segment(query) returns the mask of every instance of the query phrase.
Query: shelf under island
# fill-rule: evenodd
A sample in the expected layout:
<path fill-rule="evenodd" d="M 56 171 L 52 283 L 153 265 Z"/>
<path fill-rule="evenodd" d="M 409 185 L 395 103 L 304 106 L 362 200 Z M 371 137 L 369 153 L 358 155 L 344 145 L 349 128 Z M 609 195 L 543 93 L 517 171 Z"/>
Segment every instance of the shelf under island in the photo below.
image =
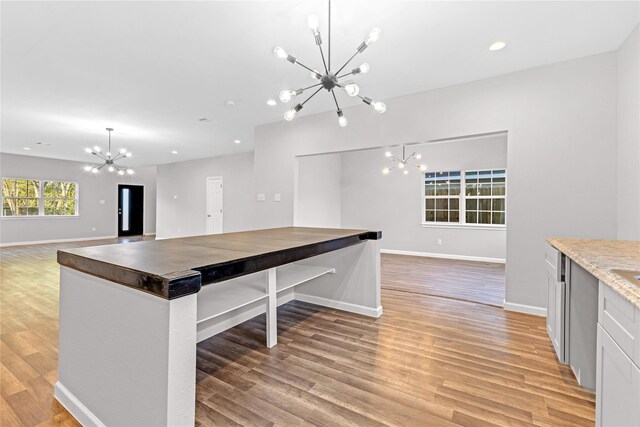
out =
<path fill-rule="evenodd" d="M 60 320 L 58 381 L 55 386 L 54 396 L 84 425 L 194 425 L 195 416 L 196 343 L 266 312 L 266 346 L 273 347 L 277 342 L 277 306 L 297 300 L 374 317 L 382 315 L 380 300 L 380 260 L 378 243 L 382 232 L 361 230 L 288 227 L 280 228 L 63 250 L 57 252 L 60 269 Z"/>

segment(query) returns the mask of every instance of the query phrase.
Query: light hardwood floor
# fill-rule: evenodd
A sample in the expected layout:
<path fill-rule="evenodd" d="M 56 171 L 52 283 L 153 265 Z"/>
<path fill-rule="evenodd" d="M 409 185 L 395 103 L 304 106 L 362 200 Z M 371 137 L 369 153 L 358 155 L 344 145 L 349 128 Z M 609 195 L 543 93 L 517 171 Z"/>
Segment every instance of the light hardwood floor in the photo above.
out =
<path fill-rule="evenodd" d="M 383 286 L 386 289 L 444 297 L 492 305 L 499 307 L 503 307 L 505 292 L 505 268 L 504 264 L 400 255 L 390 254 L 382 254 L 381 259 L 384 266 L 381 271 Z"/>
<path fill-rule="evenodd" d="M 279 344 L 271 350 L 264 347 L 264 316 L 258 317 L 197 345 L 197 425 L 403 425 L 407 426 L 482 425 L 594 425 L 594 395 L 578 386 L 569 369 L 557 363 L 545 331 L 544 319 L 505 311 L 491 306 L 388 289 L 386 283 L 400 273 L 418 277 L 422 274 L 414 263 L 402 272 L 391 273 L 392 261 L 385 255 L 382 265 L 384 284 L 382 298 L 384 313 L 380 319 L 374 319 L 297 302 L 279 308 Z M 55 260 L 56 245 L 1 249 L 0 380 L 0 426 L 75 425 L 75 421 L 52 397 L 52 387 L 56 380 L 58 299 L 58 267 Z"/>

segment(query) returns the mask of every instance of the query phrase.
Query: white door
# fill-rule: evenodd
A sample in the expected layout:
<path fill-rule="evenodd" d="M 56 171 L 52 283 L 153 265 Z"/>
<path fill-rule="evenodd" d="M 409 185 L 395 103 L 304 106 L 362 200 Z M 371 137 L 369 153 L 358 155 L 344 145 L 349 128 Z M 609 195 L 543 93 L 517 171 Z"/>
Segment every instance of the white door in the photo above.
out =
<path fill-rule="evenodd" d="M 218 234 L 223 232 L 223 181 L 222 177 L 217 177 L 215 178 L 207 178 L 206 199 L 206 230 L 207 234 Z"/>

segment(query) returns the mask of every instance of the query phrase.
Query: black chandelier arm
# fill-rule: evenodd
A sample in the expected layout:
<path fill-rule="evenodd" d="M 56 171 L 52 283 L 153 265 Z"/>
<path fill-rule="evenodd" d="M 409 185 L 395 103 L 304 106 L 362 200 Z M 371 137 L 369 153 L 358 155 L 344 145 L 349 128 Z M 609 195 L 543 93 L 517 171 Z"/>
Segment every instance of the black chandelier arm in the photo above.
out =
<path fill-rule="evenodd" d="M 343 78 L 349 76 L 354 75 L 356 74 L 352 71 L 338 76 L 337 75 L 337 79 Z"/>
<path fill-rule="evenodd" d="M 303 64 L 296 60 L 295 64 L 297 64 L 304 68 L 313 73 L 320 74 L 316 71 Z"/>
<path fill-rule="evenodd" d="M 312 98 L 321 90 L 322 90 L 322 87 L 319 88 L 303 102 L 299 105 L 303 106 Z"/>
<path fill-rule="evenodd" d="M 338 74 L 361 52 L 358 49 L 343 65 L 335 74 L 337 75 Z"/>
<path fill-rule="evenodd" d="M 322 83 L 318 83 L 304 88 L 302 88 L 302 92 L 303 91 L 319 86 L 323 84 Z"/>
<path fill-rule="evenodd" d="M 337 110 L 341 110 L 338 103 L 337 98 L 335 94 L 333 89 L 332 88 L 331 93 L 332 94 Z"/>
<path fill-rule="evenodd" d="M 325 71 L 325 73 L 329 74 L 329 70 L 327 66 L 327 65 L 321 44 L 318 44 L 319 49 Z"/>
<path fill-rule="evenodd" d="M 102 159 L 103 160 L 107 160 L 106 156 L 105 156 L 100 152 L 95 151 L 91 153 Z"/>

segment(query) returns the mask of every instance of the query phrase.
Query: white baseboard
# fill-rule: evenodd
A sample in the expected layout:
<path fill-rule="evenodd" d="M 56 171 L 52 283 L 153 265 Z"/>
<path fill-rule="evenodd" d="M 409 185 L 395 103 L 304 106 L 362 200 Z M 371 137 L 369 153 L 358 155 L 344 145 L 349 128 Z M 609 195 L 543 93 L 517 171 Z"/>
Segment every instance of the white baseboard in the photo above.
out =
<path fill-rule="evenodd" d="M 523 313 L 530 314 L 543 317 L 547 317 L 547 309 L 543 307 L 534 306 L 512 303 L 505 301 L 503 307 L 506 311 L 510 311 Z"/>
<path fill-rule="evenodd" d="M 76 419 L 82 426 L 92 426 L 101 427 L 106 426 L 90 411 L 65 387 L 58 381 L 54 386 L 54 396 Z"/>
<path fill-rule="evenodd" d="M 298 293 L 300 292 L 295 292 L 294 299 L 300 301 L 308 303 L 327 307 L 345 311 L 377 318 L 382 315 L 382 305 L 377 308 L 372 308 L 360 305 L 335 300 L 314 296 Z"/>
<path fill-rule="evenodd" d="M 17 246 L 36 245 L 43 244 L 60 243 L 64 243 L 84 241 L 99 240 L 112 239 L 118 237 L 113 235 L 108 236 L 97 236 L 81 238 L 59 239 L 47 240 L 33 241 L 15 242 L 1 243 L 0 247 L 9 247 Z"/>
<path fill-rule="evenodd" d="M 475 261 L 505 264 L 505 259 L 501 258 L 480 257 L 476 256 L 457 255 L 453 254 L 432 253 L 411 251 L 398 250 L 388 249 L 381 249 L 380 253 L 414 256 L 460 260 Z"/>

